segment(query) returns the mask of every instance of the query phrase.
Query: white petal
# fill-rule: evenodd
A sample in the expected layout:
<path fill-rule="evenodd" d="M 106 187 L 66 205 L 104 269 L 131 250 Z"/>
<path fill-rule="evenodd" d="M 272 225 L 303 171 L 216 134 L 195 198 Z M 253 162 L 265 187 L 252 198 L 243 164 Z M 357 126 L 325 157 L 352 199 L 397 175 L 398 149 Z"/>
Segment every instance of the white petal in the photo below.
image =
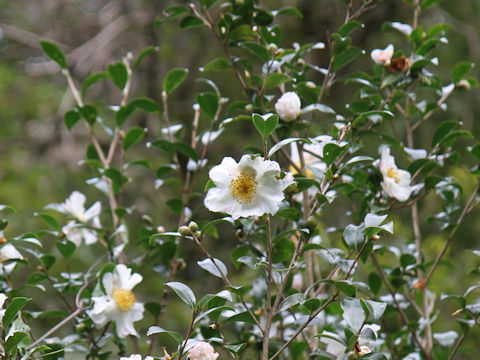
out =
<path fill-rule="evenodd" d="M 221 164 L 213 167 L 209 172 L 209 176 L 216 186 L 229 186 L 232 179 L 239 175 L 238 165 L 233 158 L 227 157 L 222 160 Z"/>
<path fill-rule="evenodd" d="M 0 293 L 0 308 L 3 308 L 4 303 L 7 298 L 8 298 L 7 295 L 3 294 L 5 293 Z"/>
<path fill-rule="evenodd" d="M 98 201 L 97 201 L 86 211 L 84 215 L 87 220 L 88 221 L 95 217 L 99 216 L 101 212 L 101 203 Z"/>
<path fill-rule="evenodd" d="M 119 310 L 116 305 L 115 300 L 109 296 L 102 296 L 100 297 L 93 297 L 94 305 L 93 309 L 87 312 L 89 316 L 98 328 L 103 326 L 114 318 Z"/>
<path fill-rule="evenodd" d="M 134 322 L 141 320 L 143 317 L 144 308 L 143 304 L 139 303 L 135 303 L 131 309 L 127 311 L 118 313 L 115 319 L 116 325 L 117 334 L 121 339 L 129 335 L 133 335 L 138 337 L 138 333 L 136 331 L 134 327 Z"/>
<path fill-rule="evenodd" d="M 232 202 L 235 202 L 228 187 L 224 188 L 216 187 L 218 188 L 212 188 L 208 190 L 204 203 L 207 208 L 208 209 L 213 212 L 227 212 L 226 210 L 231 206 Z"/>

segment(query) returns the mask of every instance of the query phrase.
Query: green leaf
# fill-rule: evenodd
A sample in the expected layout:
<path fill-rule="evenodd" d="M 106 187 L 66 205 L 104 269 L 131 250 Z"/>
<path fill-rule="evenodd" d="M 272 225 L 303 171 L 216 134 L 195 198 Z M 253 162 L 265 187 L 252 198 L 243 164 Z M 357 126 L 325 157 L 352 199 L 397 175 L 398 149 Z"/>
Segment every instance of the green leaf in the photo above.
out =
<path fill-rule="evenodd" d="M 43 255 L 40 257 L 40 261 L 41 261 L 44 268 L 48 270 L 56 261 L 56 260 L 55 256 L 51 255 Z"/>
<path fill-rule="evenodd" d="M 216 115 L 219 105 L 219 100 L 217 95 L 211 92 L 206 92 L 197 95 L 196 100 L 199 105 L 201 109 L 210 119 L 214 119 Z"/>
<path fill-rule="evenodd" d="M 344 37 L 348 35 L 354 30 L 358 27 L 364 25 L 360 22 L 355 20 L 353 20 L 341 26 L 338 32 L 342 37 Z"/>
<path fill-rule="evenodd" d="M 110 77 L 108 73 L 106 72 L 99 72 L 92 74 L 85 79 L 83 83 L 81 91 L 82 95 L 86 92 L 87 89 L 99 81 L 103 79 L 106 79 Z"/>
<path fill-rule="evenodd" d="M 272 261 L 276 263 L 287 261 L 291 260 L 292 257 L 295 249 L 295 247 L 294 243 L 290 240 L 286 238 L 282 238 L 274 244 L 273 255 Z"/>
<path fill-rule="evenodd" d="M 158 103 L 152 99 L 150 98 L 143 97 L 139 97 L 139 98 L 132 99 L 129 103 L 129 105 L 134 107 L 145 111 L 149 113 L 160 113 L 161 109 Z"/>
<path fill-rule="evenodd" d="M 3 327 L 5 329 L 7 329 L 11 324 L 17 315 L 17 314 L 31 299 L 23 297 L 16 297 L 18 298 L 13 298 L 7 307 L 2 321 Z"/>
<path fill-rule="evenodd" d="M 197 161 L 199 160 L 199 156 L 196 150 L 195 150 L 189 145 L 185 143 L 181 142 L 177 142 L 173 144 L 172 144 L 175 150 L 182 153 L 183 154 L 189 158 L 193 160 Z"/>
<path fill-rule="evenodd" d="M 227 269 L 225 265 L 221 260 L 214 258 L 214 262 L 209 258 L 207 258 L 201 261 L 197 261 L 197 264 L 205 270 L 216 277 L 223 278 L 227 275 Z"/>
<path fill-rule="evenodd" d="M 203 71 L 210 71 L 215 70 L 219 71 L 231 69 L 230 63 L 224 58 L 216 58 L 203 67 Z"/>
<path fill-rule="evenodd" d="M 352 61 L 361 54 L 361 50 L 355 47 L 350 47 L 345 50 L 337 54 L 335 57 L 333 68 L 335 72 L 336 72 L 346 65 Z"/>
<path fill-rule="evenodd" d="M 60 226 L 56 219 L 52 216 L 48 214 L 42 213 L 35 214 L 40 217 L 51 227 L 57 231 L 60 232 L 61 230 Z"/>
<path fill-rule="evenodd" d="M 146 132 L 147 131 L 143 128 L 137 127 L 131 127 L 127 132 L 124 137 L 122 142 L 123 148 L 125 151 L 127 150 L 143 138 Z"/>
<path fill-rule="evenodd" d="M 286 208 L 278 211 L 275 215 L 289 219 L 293 221 L 297 221 L 301 219 L 302 217 L 302 213 L 298 210 L 294 208 Z"/>
<path fill-rule="evenodd" d="M 345 148 L 346 147 L 341 147 L 333 143 L 329 143 L 324 146 L 323 151 L 323 158 L 328 167 L 329 166 L 330 166 L 342 152 Z"/>
<path fill-rule="evenodd" d="M 454 130 L 458 129 L 460 127 L 460 123 L 457 121 L 443 121 L 437 128 L 432 139 L 432 148 L 433 148 L 438 144 L 450 133 Z"/>
<path fill-rule="evenodd" d="M 77 111 L 71 110 L 64 114 L 64 122 L 68 130 L 71 130 L 73 127 L 80 119 L 81 118 Z"/>
<path fill-rule="evenodd" d="M 370 289 L 375 295 L 378 294 L 382 284 L 382 280 L 380 276 L 377 274 L 373 272 L 368 276 L 368 284 L 370 288 Z"/>
<path fill-rule="evenodd" d="M 180 85 L 188 74 L 188 69 L 176 68 L 169 71 L 166 76 L 163 83 L 163 89 L 167 94 L 168 95 Z"/>
<path fill-rule="evenodd" d="M 287 6 L 282 8 L 281 8 L 273 12 L 275 16 L 282 15 L 294 15 L 300 17 L 298 18 L 303 18 L 303 16 L 302 14 L 296 7 L 292 6 Z"/>
<path fill-rule="evenodd" d="M 282 140 L 276 144 L 269 150 L 268 155 L 269 159 L 273 154 L 285 146 L 293 142 L 303 142 L 309 144 L 311 144 L 311 141 L 307 139 L 297 138 L 289 138 Z"/>
<path fill-rule="evenodd" d="M 279 306 L 277 312 L 281 312 L 290 308 L 296 305 L 301 304 L 305 301 L 303 293 L 296 293 L 287 297 L 283 300 Z"/>
<path fill-rule="evenodd" d="M 153 46 L 149 46 L 141 50 L 141 51 L 137 57 L 133 65 L 133 68 L 136 68 L 143 59 L 146 56 L 150 54 L 158 51 L 158 48 L 157 48 Z"/>
<path fill-rule="evenodd" d="M 371 352 L 373 353 L 369 353 L 361 357 L 362 360 L 387 360 L 386 356 L 384 354 L 376 352 Z"/>
<path fill-rule="evenodd" d="M 344 298 L 341 303 L 341 307 L 343 311 L 343 319 L 346 321 L 347 325 L 357 333 L 361 328 L 366 318 L 365 313 L 362 307 L 360 300 L 356 298 Z"/>
<path fill-rule="evenodd" d="M 112 168 L 108 168 L 105 172 L 105 176 L 106 176 L 111 179 L 115 188 L 115 192 L 117 192 L 119 188 L 123 185 L 124 181 L 124 178 L 121 172 L 117 169 L 110 167 Z"/>
<path fill-rule="evenodd" d="M 394 115 L 392 112 L 384 110 L 371 110 L 373 111 L 368 111 L 362 113 L 356 117 L 353 123 L 354 126 L 358 126 L 360 124 L 367 118 L 371 116 L 380 116 L 384 119 L 389 117 L 393 119 Z"/>
<path fill-rule="evenodd" d="M 375 322 L 379 321 L 386 309 L 387 303 L 382 302 L 378 302 L 371 300 L 361 299 L 362 302 L 367 310 L 368 313 Z"/>
<path fill-rule="evenodd" d="M 63 242 L 56 242 L 55 244 L 57 248 L 60 252 L 66 259 L 70 258 L 74 251 L 75 251 L 76 247 L 75 243 L 65 238 Z"/>
<path fill-rule="evenodd" d="M 94 124 L 97 118 L 97 109 L 92 105 L 87 104 L 82 107 L 78 107 L 78 111 L 89 124 L 92 125 Z"/>
<path fill-rule="evenodd" d="M 229 34 L 229 39 L 231 40 L 238 41 L 242 41 L 255 40 L 257 36 L 256 32 L 252 30 L 250 26 L 246 24 L 235 27 Z"/>
<path fill-rule="evenodd" d="M 452 72 L 452 80 L 455 84 L 461 80 L 469 73 L 472 68 L 472 64 L 468 62 L 464 61 L 463 62 L 457 63 L 454 68 Z"/>
<path fill-rule="evenodd" d="M 203 24 L 202 20 L 201 20 L 195 16 L 189 15 L 186 16 L 186 17 L 181 20 L 180 25 L 181 28 L 184 29 L 200 26 L 204 25 Z"/>
<path fill-rule="evenodd" d="M 204 6 L 205 6 L 206 9 L 208 9 L 215 4 L 218 0 L 200 0 L 200 3 Z"/>
<path fill-rule="evenodd" d="M 128 72 L 126 66 L 121 62 L 116 62 L 118 63 L 108 65 L 107 70 L 107 72 L 110 78 L 115 85 L 122 90 L 124 89 L 128 79 Z"/>
<path fill-rule="evenodd" d="M 164 333 L 169 335 L 179 344 L 181 344 L 183 340 L 183 337 L 179 334 L 173 331 L 169 331 L 162 328 L 158 326 L 152 326 L 148 329 L 147 334 L 147 336 L 150 336 L 154 334 L 159 334 Z"/>
<path fill-rule="evenodd" d="M 5 347 L 7 352 L 7 353 L 11 353 L 13 350 L 17 351 L 17 345 L 25 339 L 28 338 L 28 334 L 24 332 L 18 331 L 11 336 L 7 338 Z"/>
<path fill-rule="evenodd" d="M 183 207 L 183 204 L 181 200 L 179 199 L 171 199 L 166 202 L 166 203 L 175 214 L 180 215 Z"/>
<path fill-rule="evenodd" d="M 265 47 L 254 42 L 244 42 L 240 45 L 243 47 L 253 54 L 255 55 L 259 58 L 265 63 L 269 62 L 270 56 L 270 55 L 268 51 Z"/>
<path fill-rule="evenodd" d="M 182 283 L 178 282 L 169 282 L 165 284 L 165 285 L 171 288 L 192 310 L 194 310 L 196 305 L 196 299 L 194 294 L 192 290 L 186 285 Z"/>
<path fill-rule="evenodd" d="M 67 69 L 67 62 L 65 57 L 63 53 L 59 48 L 58 46 L 50 42 L 46 41 L 39 41 L 40 44 L 44 52 L 50 59 L 56 63 L 63 69 Z"/>
<path fill-rule="evenodd" d="M 278 123 L 279 119 L 277 115 L 269 114 L 262 116 L 258 114 L 253 114 L 252 119 L 253 122 L 256 128 L 264 139 L 266 139 L 275 129 Z M 267 119 L 267 115 L 269 115 L 268 117 Z"/>
<path fill-rule="evenodd" d="M 290 77 L 282 73 L 274 72 L 276 73 L 271 74 L 266 80 L 264 84 L 265 89 L 268 90 L 276 87 L 287 82 L 291 81 Z"/>

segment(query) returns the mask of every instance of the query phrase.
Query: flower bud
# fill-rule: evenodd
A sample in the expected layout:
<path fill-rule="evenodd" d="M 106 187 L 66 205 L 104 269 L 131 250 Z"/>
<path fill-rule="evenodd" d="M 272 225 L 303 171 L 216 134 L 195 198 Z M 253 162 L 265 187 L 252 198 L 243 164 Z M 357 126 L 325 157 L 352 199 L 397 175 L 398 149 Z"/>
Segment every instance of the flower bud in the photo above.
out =
<path fill-rule="evenodd" d="M 360 346 L 360 348 L 358 354 L 361 357 L 367 354 L 371 353 L 371 351 L 368 346 Z"/>
<path fill-rule="evenodd" d="M 188 225 L 189 229 L 193 232 L 194 232 L 198 231 L 198 227 L 197 223 L 196 223 L 193 221 L 191 221 Z"/>
<path fill-rule="evenodd" d="M 192 232 L 189 227 L 185 226 L 181 226 L 178 230 L 181 235 L 184 236 L 188 236 L 192 235 Z"/>
<path fill-rule="evenodd" d="M 353 351 L 351 351 L 347 353 L 347 356 L 348 360 L 354 360 L 358 359 L 358 358 L 357 354 Z"/>
<path fill-rule="evenodd" d="M 200 239 L 202 235 L 201 231 L 195 231 L 194 234 L 195 237 L 199 239 Z"/>
<path fill-rule="evenodd" d="M 300 114 L 301 110 L 301 100 L 295 92 L 287 92 L 280 97 L 277 101 L 275 105 L 275 109 L 280 118 L 284 121 L 289 122 L 297 119 Z"/>
<path fill-rule="evenodd" d="M 471 85 L 469 81 L 465 79 L 463 79 L 457 83 L 456 86 L 459 88 L 463 88 L 467 90 L 469 90 L 471 89 Z"/>

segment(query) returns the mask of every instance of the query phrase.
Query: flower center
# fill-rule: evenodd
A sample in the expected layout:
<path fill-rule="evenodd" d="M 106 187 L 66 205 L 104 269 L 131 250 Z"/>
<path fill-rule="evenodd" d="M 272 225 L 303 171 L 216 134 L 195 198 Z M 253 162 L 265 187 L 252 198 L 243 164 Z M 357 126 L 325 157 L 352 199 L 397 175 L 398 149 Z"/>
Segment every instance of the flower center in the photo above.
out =
<path fill-rule="evenodd" d="M 118 288 L 113 290 L 112 294 L 115 301 L 117 305 L 121 310 L 126 311 L 130 310 L 133 305 L 135 304 L 136 300 L 135 296 L 132 291 L 131 291 L 124 289 L 118 289 Z"/>
<path fill-rule="evenodd" d="M 399 171 L 394 168 L 395 167 L 390 167 L 387 171 L 387 177 L 392 178 L 394 179 L 397 184 L 398 184 L 400 180 L 399 175 Z"/>
<path fill-rule="evenodd" d="M 256 192 L 257 187 L 258 183 L 255 179 L 255 175 L 242 171 L 240 175 L 236 179 L 232 180 L 229 186 L 232 195 L 235 200 L 241 204 L 247 204 L 251 202 Z"/>

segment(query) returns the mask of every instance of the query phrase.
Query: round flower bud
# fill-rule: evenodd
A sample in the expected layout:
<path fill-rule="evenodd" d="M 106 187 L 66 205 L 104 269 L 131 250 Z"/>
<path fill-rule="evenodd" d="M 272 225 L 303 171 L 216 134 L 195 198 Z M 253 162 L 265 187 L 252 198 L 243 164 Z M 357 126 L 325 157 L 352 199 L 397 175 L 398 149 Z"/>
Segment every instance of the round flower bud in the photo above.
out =
<path fill-rule="evenodd" d="M 179 230 L 179 233 L 183 236 L 188 236 L 192 235 L 192 232 L 189 227 L 185 226 L 181 226 L 178 230 Z"/>
<path fill-rule="evenodd" d="M 353 351 L 349 351 L 351 352 L 348 352 L 347 356 L 348 360 L 354 360 L 358 359 L 358 358 L 357 354 Z"/>
<path fill-rule="evenodd" d="M 275 109 L 280 118 L 284 121 L 289 122 L 297 119 L 300 114 L 301 110 L 301 100 L 295 92 L 287 92 L 281 96 L 277 101 L 275 105 Z"/>
<path fill-rule="evenodd" d="M 193 221 L 191 221 L 188 226 L 189 228 L 192 232 L 196 232 L 198 230 L 198 226 L 197 223 L 196 223 Z"/>

